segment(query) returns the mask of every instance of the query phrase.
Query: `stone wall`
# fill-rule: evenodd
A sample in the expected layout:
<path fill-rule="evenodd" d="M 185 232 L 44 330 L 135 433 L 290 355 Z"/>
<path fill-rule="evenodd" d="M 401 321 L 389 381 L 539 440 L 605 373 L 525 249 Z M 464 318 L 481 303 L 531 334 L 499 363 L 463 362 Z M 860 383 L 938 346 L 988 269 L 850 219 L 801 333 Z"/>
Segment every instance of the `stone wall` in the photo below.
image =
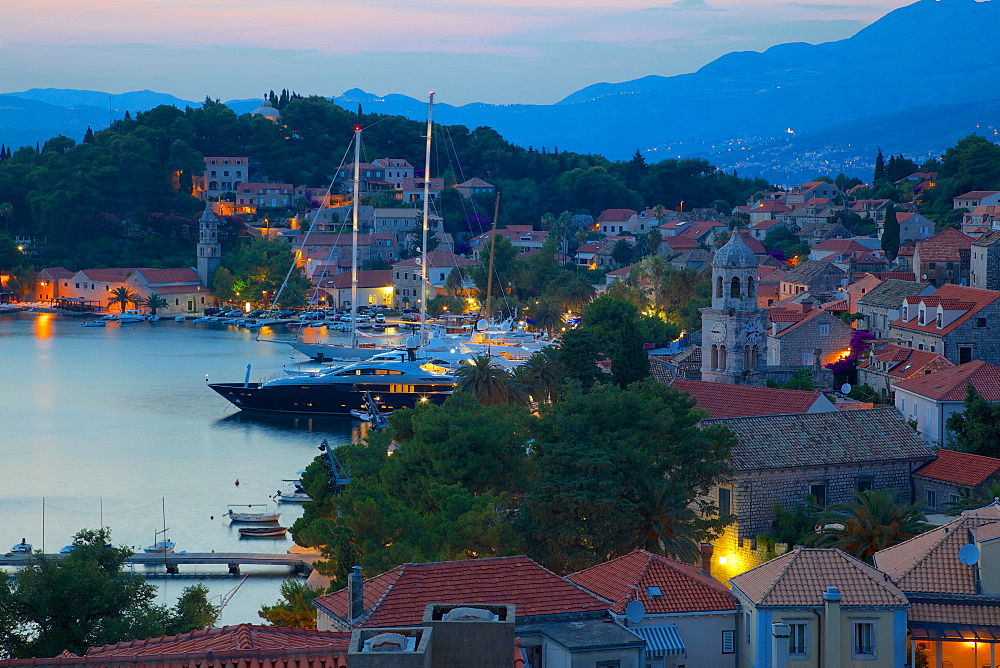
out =
<path fill-rule="evenodd" d="M 767 336 L 768 365 L 787 365 L 794 366 L 802 364 L 804 353 L 813 353 L 819 348 L 819 364 L 823 365 L 838 360 L 840 353 L 848 348 L 853 329 L 831 314 L 823 312 L 777 336 L 771 335 Z M 820 328 L 824 324 L 827 328 L 829 334 L 821 335 Z"/>
<path fill-rule="evenodd" d="M 794 374 L 806 367 L 798 366 L 769 366 L 762 369 L 745 373 L 737 380 L 737 384 L 758 386 L 762 387 L 766 386 L 769 380 L 779 385 L 791 380 Z M 812 374 L 812 381 L 815 388 L 820 389 L 834 389 L 834 373 L 829 370 L 815 365 L 811 368 Z"/>
<path fill-rule="evenodd" d="M 962 490 L 971 489 L 964 486 L 926 478 L 914 476 L 913 481 L 915 502 L 926 504 L 925 513 L 944 513 L 949 502 L 960 498 Z M 932 490 L 936 497 L 934 506 L 928 504 L 927 492 Z"/>
<path fill-rule="evenodd" d="M 916 331 L 904 328 L 890 327 L 890 337 L 900 339 L 908 347 L 940 353 L 954 364 L 959 365 L 960 348 L 971 346 L 971 360 L 981 360 L 996 364 L 1000 363 L 1000 303 L 996 302 L 987 306 L 954 329 L 943 336 L 937 333 Z M 977 327 L 978 318 L 987 317 L 987 327 Z"/>

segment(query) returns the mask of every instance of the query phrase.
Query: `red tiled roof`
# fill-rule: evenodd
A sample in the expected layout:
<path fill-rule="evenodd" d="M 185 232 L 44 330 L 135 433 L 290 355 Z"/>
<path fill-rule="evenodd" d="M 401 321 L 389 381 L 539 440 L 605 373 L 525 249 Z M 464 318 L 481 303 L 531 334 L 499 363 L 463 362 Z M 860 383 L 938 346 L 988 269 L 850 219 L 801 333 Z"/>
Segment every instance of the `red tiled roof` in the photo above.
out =
<path fill-rule="evenodd" d="M 780 201 L 776 200 L 763 200 L 751 209 L 751 213 L 756 213 L 760 212 L 769 213 L 788 213 L 793 210 Z"/>
<path fill-rule="evenodd" d="M 1000 471 L 1000 459 L 996 458 L 951 450 L 942 449 L 937 451 L 937 458 L 915 471 L 913 475 L 945 482 L 971 486 L 979 485 L 995 474 Z"/>
<path fill-rule="evenodd" d="M 975 360 L 956 367 L 930 374 L 908 379 L 897 383 L 896 387 L 928 398 L 935 401 L 962 401 L 966 396 L 966 387 L 971 384 L 982 397 L 988 401 L 1000 401 L 1000 367 L 981 360 Z"/>
<path fill-rule="evenodd" d="M 311 629 L 244 624 L 232 626 L 195 631 L 181 635 L 156 637 L 91 648 L 87 651 L 87 656 L 134 656 L 166 654 L 213 652 L 219 653 L 229 650 L 252 650 L 322 648 L 328 652 L 347 652 L 351 634 L 319 631 Z"/>
<path fill-rule="evenodd" d="M 727 418 L 806 413 L 821 399 L 822 393 L 815 391 L 792 390 L 679 379 L 673 381 L 670 386 L 680 391 L 689 393 L 696 402 L 696 407 L 707 412 L 709 418 Z"/>
<path fill-rule="evenodd" d="M 987 306 L 1000 299 L 1000 292 L 949 284 L 944 284 L 933 293 L 933 298 L 937 300 L 950 300 L 970 304 L 966 313 L 960 315 L 949 324 L 939 329 L 934 318 L 925 325 L 919 325 L 916 317 L 907 322 L 903 322 L 902 318 L 892 322 L 890 326 L 942 336 L 952 331 L 973 317 Z M 907 300 L 915 300 L 914 304 L 929 299 L 929 297 L 906 297 Z"/>
<path fill-rule="evenodd" d="M 639 599 L 644 605 L 647 613 L 653 614 L 736 610 L 737 602 L 726 586 L 704 573 L 697 567 L 642 550 L 637 550 L 626 555 L 567 576 L 569 580 L 613 602 L 611 609 L 614 613 L 623 614 L 627 603 Z M 647 587 L 659 587 L 663 596 L 651 597 Z"/>
<path fill-rule="evenodd" d="M 847 299 L 839 299 L 819 305 L 822 310 L 833 312 L 845 312 L 849 310 L 849 307 Z"/>
<path fill-rule="evenodd" d="M 596 596 L 546 569 L 525 556 L 515 556 L 442 562 L 405 564 L 365 581 L 363 593 L 365 615 L 355 623 L 355 627 L 371 627 L 420 624 L 426 603 L 466 603 L 472 600 L 493 603 L 508 603 L 516 605 L 517 618 L 577 612 L 607 610 L 611 602 Z M 347 616 L 347 589 L 315 599 L 315 604 L 344 620 Z"/>
<path fill-rule="evenodd" d="M 637 215 L 637 212 L 630 209 L 607 209 L 601 212 L 596 222 L 615 221 L 626 221 L 634 215 Z"/>
<path fill-rule="evenodd" d="M 996 194 L 997 191 L 970 191 L 963 194 L 957 196 L 953 199 L 981 199 L 987 197 L 991 195 Z"/>
<path fill-rule="evenodd" d="M 122 282 L 135 271 L 135 268 L 111 268 L 107 269 L 91 269 L 81 270 L 84 275 L 87 279 L 92 281 L 113 282 Z"/>
<path fill-rule="evenodd" d="M 827 586 L 838 586 L 844 607 L 907 606 L 908 602 L 902 591 L 886 579 L 882 573 L 867 564 L 837 549 L 827 548 L 799 548 L 730 579 L 731 584 L 759 607 L 781 607 L 798 606 L 817 607 L 823 605 L 823 595 Z"/>
<path fill-rule="evenodd" d="M 696 248 L 698 245 L 695 239 L 678 235 L 668 236 L 663 239 L 663 243 L 669 246 L 672 250 L 677 251 L 683 249 L 689 249 Z"/>
<path fill-rule="evenodd" d="M 200 284 L 200 279 L 196 271 L 191 268 L 170 268 L 166 269 L 146 268 L 141 268 L 134 270 L 138 273 L 151 285 L 171 283 L 195 283 Z"/>
<path fill-rule="evenodd" d="M 755 238 L 750 230 L 738 230 L 738 233 L 741 237 L 745 245 L 756 255 L 760 255 L 767 254 L 767 250 L 763 245 L 761 241 Z"/>
<path fill-rule="evenodd" d="M 858 363 L 859 368 L 869 368 L 872 360 L 889 364 L 887 373 L 891 376 L 904 379 L 916 376 L 923 376 L 926 368 L 932 363 L 941 368 L 956 366 L 939 353 L 919 350 L 895 345 L 887 345 L 873 353 L 871 357 L 867 356 Z"/>
<path fill-rule="evenodd" d="M 812 250 L 817 250 L 838 252 L 855 251 L 870 251 L 868 247 L 852 239 L 835 239 L 828 239 L 812 247 Z"/>
<path fill-rule="evenodd" d="M 948 261 L 957 262 L 961 261 L 960 250 L 970 250 L 974 239 L 954 228 L 945 228 L 942 232 L 916 243 L 916 249 L 919 254 L 921 263 L 928 262 L 944 262 Z"/>

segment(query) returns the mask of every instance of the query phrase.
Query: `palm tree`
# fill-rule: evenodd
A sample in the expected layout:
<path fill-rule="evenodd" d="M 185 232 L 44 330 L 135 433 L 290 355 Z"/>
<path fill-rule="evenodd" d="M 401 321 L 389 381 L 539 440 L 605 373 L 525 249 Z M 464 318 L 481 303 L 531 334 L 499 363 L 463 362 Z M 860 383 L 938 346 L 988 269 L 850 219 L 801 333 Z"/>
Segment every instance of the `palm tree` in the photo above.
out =
<path fill-rule="evenodd" d="M 596 290 L 587 278 L 583 276 L 576 276 L 559 290 L 559 298 L 564 308 L 571 311 L 581 311 L 582 307 L 594 299 L 596 295 Z"/>
<path fill-rule="evenodd" d="M 553 332 L 559 329 L 564 323 L 562 309 L 558 303 L 549 298 L 542 298 L 533 306 L 529 308 L 528 314 L 535 328 L 542 330 L 551 336 Z"/>
<path fill-rule="evenodd" d="M 510 374 L 495 364 L 491 357 L 483 355 L 474 357 L 470 364 L 462 366 L 455 374 L 459 378 L 458 389 L 473 394 L 478 400 L 480 404 L 489 405 L 508 403 L 517 393 L 513 391 Z"/>
<path fill-rule="evenodd" d="M 126 287 L 119 287 L 111 291 L 111 296 L 108 300 L 108 307 L 118 304 L 122 313 L 124 313 L 129 304 L 135 305 L 139 303 L 140 298 Z"/>
<path fill-rule="evenodd" d="M 633 260 L 634 250 L 631 244 L 625 239 L 619 239 L 615 244 L 611 252 L 612 259 L 620 266 L 626 266 Z"/>
<path fill-rule="evenodd" d="M 966 490 L 961 490 L 958 500 L 946 504 L 948 514 L 958 514 L 966 510 L 971 510 L 981 508 L 991 504 L 1000 499 L 1000 480 L 994 480 L 977 493 Z"/>
<path fill-rule="evenodd" d="M 820 547 L 836 547 L 858 558 L 870 562 L 875 552 L 908 539 L 928 529 L 920 504 L 897 505 L 891 492 L 870 490 L 863 492 L 852 490 L 856 501 L 831 505 L 820 514 L 821 529 L 807 540 L 809 544 Z"/>
<path fill-rule="evenodd" d="M 141 306 L 149 309 L 152 315 L 156 315 L 156 311 L 159 309 L 166 308 L 168 305 L 167 301 L 158 295 L 152 294 L 140 302 Z"/>
<path fill-rule="evenodd" d="M 637 505 L 640 521 L 637 530 L 640 548 L 690 563 L 697 563 L 700 556 L 698 547 L 702 534 L 698 513 L 689 505 L 687 492 L 663 478 L 646 478 L 640 481 Z"/>
<path fill-rule="evenodd" d="M 559 399 L 559 384 L 562 379 L 562 368 L 558 361 L 558 350 L 552 346 L 548 346 L 533 354 L 526 362 L 515 369 L 515 373 L 524 368 L 533 390 L 532 395 L 536 401 L 553 403 Z"/>

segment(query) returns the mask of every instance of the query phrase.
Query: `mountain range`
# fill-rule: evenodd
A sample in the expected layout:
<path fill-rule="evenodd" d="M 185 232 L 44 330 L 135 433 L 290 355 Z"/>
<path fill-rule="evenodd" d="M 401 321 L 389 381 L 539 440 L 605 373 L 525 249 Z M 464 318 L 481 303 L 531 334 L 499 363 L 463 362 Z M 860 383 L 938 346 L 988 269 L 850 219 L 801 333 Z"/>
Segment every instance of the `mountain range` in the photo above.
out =
<path fill-rule="evenodd" d="M 601 83 L 588 86 L 551 105 L 435 105 L 435 121 L 471 127 L 490 126 L 515 144 L 599 154 L 622 160 L 640 149 L 650 161 L 668 157 L 702 155 L 724 169 L 739 169 L 743 175 L 760 174 L 780 182 L 779 176 L 795 179 L 794 168 L 780 166 L 780 155 L 797 156 L 804 175 L 828 164 L 846 173 L 868 171 L 877 146 L 888 153 L 919 157 L 938 153 L 973 131 L 992 138 L 1000 126 L 1000 60 L 995 51 L 992 26 L 1000 26 L 1000 0 L 922 0 L 891 12 L 847 39 L 822 44 L 788 43 L 759 52 L 733 52 L 692 73 L 670 77 L 650 76 L 622 83 Z M 80 139 L 88 124 L 99 129 L 129 108 L 134 113 L 161 104 L 198 105 L 150 90 L 114 95 L 91 91 L 35 89 L 0 96 L 0 142 L 14 147 L 62 134 Z M 354 88 L 332 99 L 346 108 L 424 119 L 427 102 L 402 95 L 376 95 Z M 257 107 L 259 100 L 234 100 L 226 103 L 240 114 Z M 816 156 L 814 163 L 800 160 L 804 155 Z"/>

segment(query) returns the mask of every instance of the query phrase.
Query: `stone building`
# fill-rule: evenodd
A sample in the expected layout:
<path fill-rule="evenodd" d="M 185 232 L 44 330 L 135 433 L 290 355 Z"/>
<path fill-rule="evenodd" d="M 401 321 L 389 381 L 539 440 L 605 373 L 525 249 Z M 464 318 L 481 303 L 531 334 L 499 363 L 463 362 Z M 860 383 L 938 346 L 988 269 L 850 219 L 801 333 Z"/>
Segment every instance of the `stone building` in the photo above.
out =
<path fill-rule="evenodd" d="M 746 376 L 745 372 L 757 370 L 766 364 L 766 318 L 764 310 L 759 307 L 757 301 L 758 276 L 757 271 L 757 259 L 740 234 L 732 234 L 728 242 L 715 254 L 713 261 L 712 302 L 710 307 L 701 309 L 702 318 L 703 346 L 702 380 L 713 382 L 737 383 Z"/>
<path fill-rule="evenodd" d="M 410 307 L 419 308 L 421 301 L 420 291 L 422 276 L 422 269 L 419 263 L 420 258 L 412 258 L 392 264 L 393 294 L 396 308 Z M 467 271 L 467 268 L 479 264 L 475 261 L 447 251 L 435 250 L 427 253 L 427 278 L 429 285 L 427 289 L 430 299 L 444 292 L 445 282 L 453 268 L 458 268 L 460 272 Z M 463 289 L 472 287 L 471 279 L 463 272 Z"/>
<path fill-rule="evenodd" d="M 977 288 L 991 290 L 1000 290 L 1000 230 L 996 230 L 983 235 L 972 242 L 970 265 L 970 286 Z"/>
<path fill-rule="evenodd" d="M 730 454 L 731 477 L 713 490 L 709 498 L 718 505 L 720 515 L 734 515 L 736 520 L 715 543 L 713 573 L 732 576 L 756 565 L 764 557 L 745 548 L 758 537 L 772 533 L 776 505 L 792 510 L 811 499 L 820 506 L 855 500 L 851 490 L 883 490 L 891 492 L 900 502 L 911 500 L 910 472 L 934 458 L 933 451 L 914 433 L 894 408 L 703 420 L 702 426 L 721 425 L 733 430 L 737 441 Z"/>
<path fill-rule="evenodd" d="M 767 331 L 767 366 L 820 366 L 840 360 L 849 348 L 850 340 L 854 330 L 832 313 L 813 307 L 811 299 L 805 299 L 801 304 L 772 308 L 768 312 L 769 327 Z"/>
<path fill-rule="evenodd" d="M 927 282 L 906 281 L 895 279 L 886 279 L 855 300 L 855 308 L 857 313 L 865 317 L 864 321 L 858 325 L 880 339 L 887 337 L 890 324 L 901 316 L 903 302 L 906 297 L 928 295 L 934 292 L 934 287 Z"/>
<path fill-rule="evenodd" d="M 909 296 L 904 298 L 901 317 L 890 324 L 888 336 L 908 347 L 940 353 L 954 364 L 963 364 L 976 359 L 1000 364 L 1000 338 L 995 330 L 1000 329 L 1000 291 L 985 290 L 949 284 L 940 286 L 931 296 Z"/>
<path fill-rule="evenodd" d="M 945 228 L 942 232 L 916 243 L 913 258 L 913 270 L 918 280 L 927 281 L 936 286 L 940 286 L 949 283 L 960 285 L 969 285 L 971 249 L 973 239 L 954 228 Z"/>
<path fill-rule="evenodd" d="M 208 287 L 214 273 L 221 265 L 222 253 L 218 235 L 219 221 L 211 209 L 211 205 L 208 203 L 199 221 L 199 241 L 197 247 L 197 274 L 203 286 Z"/>
<path fill-rule="evenodd" d="M 949 508 L 949 504 L 956 504 L 964 497 L 974 498 L 980 495 L 987 486 L 1000 479 L 1000 459 L 974 454 L 945 449 L 941 449 L 937 451 L 937 458 L 914 472 L 913 480 L 915 501 L 924 502 L 927 512 L 946 512 Z"/>
<path fill-rule="evenodd" d="M 842 285 L 847 273 L 831 262 L 807 260 L 798 264 L 796 268 L 784 275 L 781 280 L 779 293 L 781 300 L 805 292 L 809 292 L 822 302 L 830 301 Z"/>

